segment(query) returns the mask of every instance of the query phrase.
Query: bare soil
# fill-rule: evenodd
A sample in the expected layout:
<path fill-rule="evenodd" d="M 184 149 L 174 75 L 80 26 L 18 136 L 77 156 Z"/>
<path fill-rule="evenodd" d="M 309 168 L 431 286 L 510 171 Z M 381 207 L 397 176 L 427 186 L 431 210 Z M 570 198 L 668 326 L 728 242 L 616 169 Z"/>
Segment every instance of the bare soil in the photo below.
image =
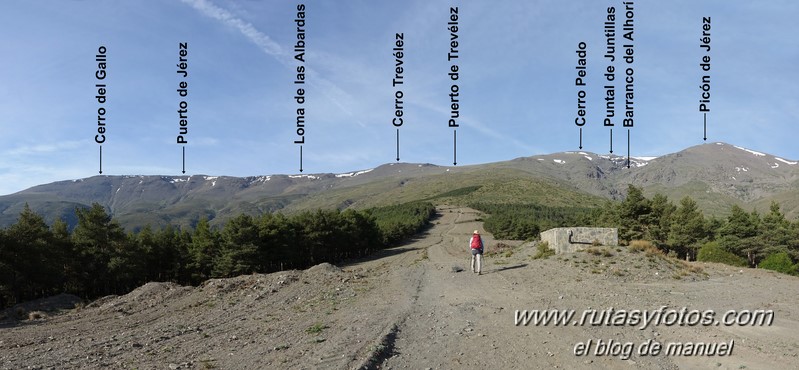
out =
<path fill-rule="evenodd" d="M 443 207 L 433 227 L 409 243 L 339 267 L 323 264 L 304 270 L 210 280 L 198 287 L 185 287 L 170 283 L 149 283 L 126 295 L 101 299 L 84 306 L 58 312 L 39 306 L 10 311 L 0 323 L 0 369 L 128 368 L 133 369 L 426 369 L 500 368 L 505 369 L 559 368 L 564 369 L 676 369 L 680 368 L 755 369 L 795 369 L 799 350 L 799 278 L 761 270 L 742 269 L 716 264 L 686 263 L 643 252 L 632 252 L 624 247 L 598 247 L 591 251 L 534 259 L 535 249 L 529 242 L 501 241 L 509 247 L 493 248 L 499 243 L 484 233 L 487 250 L 482 276 L 469 271 L 468 239 L 474 229 L 483 230 L 476 210 Z M 659 326 L 567 325 L 516 325 L 516 310 L 574 309 L 579 317 L 585 309 L 655 310 L 663 306 L 672 309 L 715 310 L 719 316 L 728 310 L 773 310 L 774 320 L 770 326 Z M 732 354 L 721 356 L 638 355 L 594 355 L 597 341 L 640 344 L 652 340 L 664 345 L 670 342 L 734 343 Z M 574 355 L 575 344 L 593 340 L 587 356 Z M 28 315 L 35 310 L 43 315 Z"/>

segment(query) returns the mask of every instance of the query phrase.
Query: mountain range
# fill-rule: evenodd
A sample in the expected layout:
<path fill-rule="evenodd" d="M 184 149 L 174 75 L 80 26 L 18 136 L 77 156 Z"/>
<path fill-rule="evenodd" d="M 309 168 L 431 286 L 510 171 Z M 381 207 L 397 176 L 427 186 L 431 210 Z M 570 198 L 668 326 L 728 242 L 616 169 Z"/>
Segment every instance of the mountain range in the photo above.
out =
<path fill-rule="evenodd" d="M 61 218 L 71 226 L 76 224 L 75 208 L 88 206 L 95 202 L 101 204 L 128 229 L 135 230 L 145 225 L 162 226 L 169 224 L 192 227 L 202 216 L 217 225 L 240 213 L 291 212 L 321 208 L 358 209 L 418 200 L 467 205 L 474 202 L 503 203 L 530 203 L 554 206 L 599 206 L 608 199 L 623 199 L 628 183 L 643 188 L 646 194 L 662 193 L 676 203 L 682 197 L 690 195 L 707 215 L 724 216 L 733 203 L 748 209 L 767 210 L 770 201 L 777 201 L 791 219 L 799 214 L 799 163 L 776 156 L 724 143 L 708 143 L 656 158 L 638 157 L 625 157 L 573 151 L 519 158 L 502 162 L 465 166 L 438 166 L 430 164 L 393 163 L 365 170 L 341 174 L 274 175 L 250 177 L 206 176 L 99 176 L 40 185 L 10 195 L 0 196 L 0 226 L 12 225 L 26 203 L 49 222 Z"/>

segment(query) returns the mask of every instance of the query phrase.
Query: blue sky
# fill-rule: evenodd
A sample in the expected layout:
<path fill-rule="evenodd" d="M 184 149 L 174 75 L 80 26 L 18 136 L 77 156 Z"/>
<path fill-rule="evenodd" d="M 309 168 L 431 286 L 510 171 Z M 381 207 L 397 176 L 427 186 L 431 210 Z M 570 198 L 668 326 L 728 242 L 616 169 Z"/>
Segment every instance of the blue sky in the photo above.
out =
<path fill-rule="evenodd" d="M 175 72 L 180 42 L 188 42 L 189 124 L 186 174 L 247 176 L 299 172 L 298 146 L 294 144 L 296 112 L 293 50 L 297 1 L 162 0 L 132 1 L 5 1 L 0 8 L 0 194 L 12 193 L 37 184 L 98 175 L 98 144 L 94 142 L 97 110 L 94 54 L 101 44 L 108 48 L 107 141 L 103 145 L 103 174 L 181 174 L 181 146 L 174 142 L 178 130 L 179 78 Z M 405 33 L 404 124 L 401 129 L 401 161 L 452 165 L 452 129 L 446 126 L 449 115 L 449 6 L 459 6 L 460 126 L 458 130 L 458 166 L 578 149 L 578 130 L 574 123 L 578 90 L 574 85 L 577 43 L 588 43 L 588 123 L 583 129 L 583 150 L 599 153 L 609 152 L 609 130 L 601 124 L 604 114 L 603 72 L 605 68 L 603 24 L 607 7 L 623 8 L 622 1 L 422 1 L 382 2 L 362 0 L 307 1 L 307 132 L 303 148 L 305 173 L 348 172 L 395 161 L 393 59 L 394 33 Z M 711 16 L 711 112 L 708 118 L 708 141 L 723 141 L 797 160 L 799 73 L 794 63 L 799 59 L 799 2 L 657 1 L 635 1 L 635 126 L 631 131 L 633 156 L 657 156 L 702 143 L 702 116 L 699 112 L 702 17 Z M 615 154 L 626 154 L 626 134 L 618 121 L 614 136 Z M 623 103 L 617 91 L 617 116 Z"/>

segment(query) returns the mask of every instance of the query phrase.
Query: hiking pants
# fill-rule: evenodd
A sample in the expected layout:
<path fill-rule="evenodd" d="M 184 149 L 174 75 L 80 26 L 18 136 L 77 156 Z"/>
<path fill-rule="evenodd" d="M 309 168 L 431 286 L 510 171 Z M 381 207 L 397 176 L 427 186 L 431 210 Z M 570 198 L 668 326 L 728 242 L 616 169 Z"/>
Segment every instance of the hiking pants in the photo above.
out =
<path fill-rule="evenodd" d="M 482 249 L 472 249 L 471 268 L 472 272 L 482 273 L 481 272 L 481 265 Z"/>

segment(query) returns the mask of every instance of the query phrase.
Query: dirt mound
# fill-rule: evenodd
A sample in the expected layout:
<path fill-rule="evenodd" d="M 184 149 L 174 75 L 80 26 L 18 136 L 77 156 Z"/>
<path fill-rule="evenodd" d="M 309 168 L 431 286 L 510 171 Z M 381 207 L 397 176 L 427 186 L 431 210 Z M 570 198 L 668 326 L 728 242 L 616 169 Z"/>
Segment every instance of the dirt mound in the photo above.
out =
<path fill-rule="evenodd" d="M 149 282 L 122 297 L 129 300 L 142 301 L 153 299 L 162 299 L 166 298 L 177 290 L 184 287 L 178 284 L 170 282 Z"/>
<path fill-rule="evenodd" d="M 304 271 L 307 273 L 314 274 L 314 273 L 337 274 L 341 273 L 342 271 L 341 269 L 329 263 L 325 262 L 311 267 Z"/>
<path fill-rule="evenodd" d="M 347 275 L 340 268 L 328 263 L 322 263 L 312 267 L 302 272 L 302 280 L 307 281 L 314 281 L 324 283 L 329 283 L 334 281 L 338 282 L 347 277 Z"/>
<path fill-rule="evenodd" d="M 312 281 L 316 284 L 323 284 L 328 280 L 340 280 L 345 274 L 341 269 L 328 263 L 322 263 L 303 271 L 289 270 L 275 273 L 243 275 L 237 277 L 210 279 L 201 284 L 198 290 L 210 298 L 218 298 L 230 295 L 250 295 L 255 292 L 258 296 L 275 293 L 301 280 L 307 282 Z M 160 285 L 150 286 L 154 284 L 165 284 L 163 283 L 150 283 L 128 294 L 133 296 L 155 292 L 163 292 L 165 287 Z M 144 293 L 137 293 L 140 289 Z M 175 284 L 168 288 L 174 288 Z"/>
<path fill-rule="evenodd" d="M 653 282 L 667 280 L 679 280 L 694 281 L 707 280 L 708 276 L 697 264 L 688 263 L 665 255 L 655 250 L 639 251 L 625 247 L 592 247 L 581 251 L 549 257 L 559 261 L 566 262 L 577 268 L 592 275 L 623 282 Z"/>
<path fill-rule="evenodd" d="M 57 295 L 18 304 L 0 312 L 0 321 L 9 320 L 21 320 L 30 318 L 32 312 L 37 312 L 55 313 L 64 310 L 74 309 L 77 306 L 83 303 L 82 299 L 74 295 L 62 293 Z M 39 317 L 43 317 L 43 315 L 33 315 Z"/>
<path fill-rule="evenodd" d="M 258 294 L 273 294 L 299 280 L 300 272 L 292 270 L 277 273 L 244 275 L 230 278 L 210 279 L 203 283 L 198 289 L 210 298 L 217 298 L 233 294 L 244 295 L 248 295 L 254 292 Z"/>
<path fill-rule="evenodd" d="M 161 305 L 165 305 L 169 302 L 190 292 L 193 288 L 169 282 L 150 282 L 138 288 L 127 294 L 120 296 L 107 296 L 99 299 L 86 306 L 85 308 L 97 308 L 101 310 L 111 310 L 121 312 L 127 314 L 144 309 L 153 308 Z"/>
<path fill-rule="evenodd" d="M 105 304 L 119 297 L 118 295 L 107 295 L 109 296 L 104 296 L 93 301 L 87 304 L 86 304 L 84 308 L 97 308 L 101 307 Z"/>

